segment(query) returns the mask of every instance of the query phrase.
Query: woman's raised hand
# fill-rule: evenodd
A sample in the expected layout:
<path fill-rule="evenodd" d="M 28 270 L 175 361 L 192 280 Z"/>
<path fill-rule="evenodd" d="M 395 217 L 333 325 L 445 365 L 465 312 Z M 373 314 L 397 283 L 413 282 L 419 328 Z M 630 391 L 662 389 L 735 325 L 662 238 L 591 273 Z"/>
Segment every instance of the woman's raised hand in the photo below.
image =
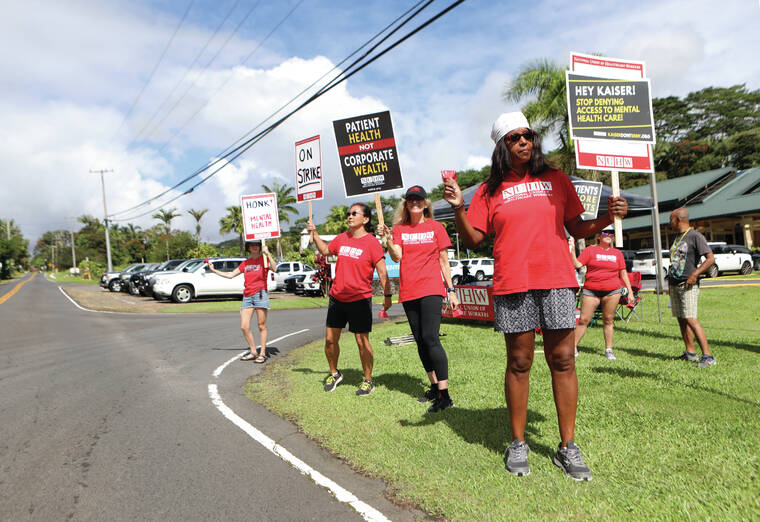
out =
<path fill-rule="evenodd" d="M 377 230 L 378 234 L 382 237 L 389 237 L 391 233 L 390 228 L 387 226 L 383 224 L 384 225 L 378 225 Z"/>
<path fill-rule="evenodd" d="M 311 219 L 310 218 L 307 222 L 307 231 L 312 235 L 316 232 L 316 228 Z"/>
<path fill-rule="evenodd" d="M 457 182 L 453 179 L 449 178 L 449 179 L 444 180 L 445 187 L 444 189 L 443 198 L 453 207 L 458 207 L 463 204 L 463 198 L 461 190 Z"/>

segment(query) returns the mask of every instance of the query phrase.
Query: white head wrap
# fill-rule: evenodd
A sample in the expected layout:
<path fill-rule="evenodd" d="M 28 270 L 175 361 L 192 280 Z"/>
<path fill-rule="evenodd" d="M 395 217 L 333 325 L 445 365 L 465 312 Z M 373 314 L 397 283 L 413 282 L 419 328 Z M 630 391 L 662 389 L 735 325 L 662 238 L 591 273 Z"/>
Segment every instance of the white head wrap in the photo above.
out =
<path fill-rule="evenodd" d="M 521 111 L 504 113 L 499 116 L 494 123 L 492 128 L 491 135 L 492 140 L 497 143 L 512 130 L 520 128 L 531 128 L 526 118 Z"/>

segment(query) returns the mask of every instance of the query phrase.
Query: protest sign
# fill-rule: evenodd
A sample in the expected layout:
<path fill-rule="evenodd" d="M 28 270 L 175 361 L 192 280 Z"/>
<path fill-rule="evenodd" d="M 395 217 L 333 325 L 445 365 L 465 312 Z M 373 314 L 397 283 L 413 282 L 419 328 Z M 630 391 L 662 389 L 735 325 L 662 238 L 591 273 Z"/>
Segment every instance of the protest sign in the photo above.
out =
<path fill-rule="evenodd" d="M 295 145 L 296 187 L 296 192 L 297 202 L 318 200 L 323 198 L 323 187 L 321 161 L 321 149 L 320 136 L 318 135 L 296 142 Z"/>
<path fill-rule="evenodd" d="M 456 285 L 455 291 L 460 304 L 459 310 L 461 310 L 462 315 L 457 314 L 456 317 L 468 320 L 477 320 L 489 322 L 493 322 L 494 318 L 493 306 L 492 285 L 485 286 L 471 285 Z M 448 298 L 445 298 L 442 307 L 442 316 L 447 317 L 455 317 L 453 309 L 449 306 Z"/>
<path fill-rule="evenodd" d="M 266 194 L 241 195 L 241 206 L 244 234 L 245 241 L 254 240 L 261 240 L 279 237 L 280 235 L 276 194 L 272 193 L 264 193 Z"/>
<path fill-rule="evenodd" d="M 572 180 L 577 194 L 585 210 L 581 215 L 582 220 L 592 220 L 597 218 L 602 192 L 602 183 L 600 182 L 581 180 Z"/>
<path fill-rule="evenodd" d="M 566 71 L 568 103 L 568 111 L 571 134 L 574 139 L 606 139 L 654 143 L 655 139 L 649 80 L 605 79 L 579 75 Z"/>
<path fill-rule="evenodd" d="M 397 150 L 389 110 L 335 121 L 333 123 L 344 182 L 345 193 L 347 197 L 357 196 L 403 188 L 403 184 Z"/>

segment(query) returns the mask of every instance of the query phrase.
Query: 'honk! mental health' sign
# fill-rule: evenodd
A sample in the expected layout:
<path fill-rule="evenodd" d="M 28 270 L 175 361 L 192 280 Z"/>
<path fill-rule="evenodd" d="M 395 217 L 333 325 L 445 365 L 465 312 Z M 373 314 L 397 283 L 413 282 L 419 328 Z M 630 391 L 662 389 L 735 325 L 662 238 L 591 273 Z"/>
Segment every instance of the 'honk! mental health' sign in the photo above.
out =
<path fill-rule="evenodd" d="M 378 113 L 358 116 L 333 122 L 346 195 L 348 197 L 403 188 L 403 184 L 397 150 L 389 110 Z"/>
<path fill-rule="evenodd" d="M 258 240 L 280 237 L 276 194 L 272 193 L 265 193 L 263 194 L 245 195 L 241 196 L 241 207 L 245 241 Z"/>

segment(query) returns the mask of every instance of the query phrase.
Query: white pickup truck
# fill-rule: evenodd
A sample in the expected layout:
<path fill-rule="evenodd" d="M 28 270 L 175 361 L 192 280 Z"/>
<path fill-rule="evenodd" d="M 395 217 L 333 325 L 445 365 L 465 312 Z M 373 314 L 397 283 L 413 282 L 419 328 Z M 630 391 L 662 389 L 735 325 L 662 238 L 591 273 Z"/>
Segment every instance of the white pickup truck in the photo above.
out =
<path fill-rule="evenodd" d="M 169 298 L 178 303 L 186 303 L 197 297 L 222 296 L 243 297 L 244 275 L 240 275 L 231 279 L 219 276 L 208 270 L 203 260 L 198 259 L 184 266 L 180 271 L 164 273 L 157 275 L 153 288 L 153 295 L 157 298 Z M 216 270 L 226 272 L 232 272 L 246 258 L 214 258 L 210 260 Z M 276 285 L 273 271 L 268 271 L 267 291 L 273 291 Z"/>
<path fill-rule="evenodd" d="M 305 275 L 315 269 L 310 266 L 299 262 L 282 262 L 277 264 L 274 274 L 275 281 L 277 290 L 281 290 L 285 289 L 285 279 L 294 275 Z M 291 289 L 295 291 L 295 286 Z"/>

